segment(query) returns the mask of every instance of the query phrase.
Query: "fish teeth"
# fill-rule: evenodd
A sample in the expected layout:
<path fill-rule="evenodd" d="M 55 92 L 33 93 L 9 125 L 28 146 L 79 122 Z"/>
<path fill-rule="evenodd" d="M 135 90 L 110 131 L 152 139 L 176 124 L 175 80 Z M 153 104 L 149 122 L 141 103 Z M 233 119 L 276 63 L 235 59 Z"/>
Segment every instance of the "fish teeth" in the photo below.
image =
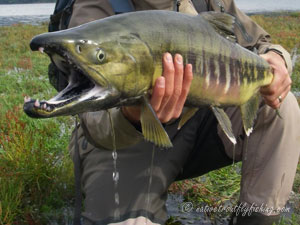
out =
<path fill-rule="evenodd" d="M 38 50 L 42 53 L 44 53 L 44 48 L 43 47 L 39 47 L 39 49 Z"/>
<path fill-rule="evenodd" d="M 39 108 L 40 107 L 40 103 L 38 99 L 37 99 L 34 104 L 34 106 Z"/>
<path fill-rule="evenodd" d="M 27 103 L 31 101 L 31 98 L 27 96 L 25 96 L 24 99 L 24 103 Z"/>
<path fill-rule="evenodd" d="M 47 105 L 45 104 L 43 104 L 42 107 L 42 109 L 46 110 L 47 109 Z"/>

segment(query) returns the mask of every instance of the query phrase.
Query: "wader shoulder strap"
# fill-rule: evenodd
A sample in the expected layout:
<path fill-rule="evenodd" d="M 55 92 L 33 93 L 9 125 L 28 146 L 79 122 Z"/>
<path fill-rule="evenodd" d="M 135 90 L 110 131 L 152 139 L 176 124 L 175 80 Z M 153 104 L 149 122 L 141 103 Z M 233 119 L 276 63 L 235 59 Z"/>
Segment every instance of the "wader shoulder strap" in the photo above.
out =
<path fill-rule="evenodd" d="M 192 2 L 195 8 L 198 13 L 205 12 L 209 11 L 208 10 L 208 5 L 206 0 L 192 0 Z"/>
<path fill-rule="evenodd" d="M 78 124 L 77 117 L 75 117 L 75 142 L 74 161 L 74 168 L 75 188 L 75 205 L 74 212 L 73 225 L 81 225 L 81 211 L 82 201 L 81 182 L 81 162 L 79 150 L 78 135 Z"/>
<path fill-rule="evenodd" d="M 116 15 L 117 14 L 118 14 L 130 12 L 134 11 L 134 7 L 131 1 L 132 0 L 109 0 L 109 2 L 111 5 Z"/>
<path fill-rule="evenodd" d="M 57 0 L 53 14 L 50 16 L 50 20 L 48 28 L 48 31 L 51 32 L 60 30 L 65 29 L 67 28 L 70 18 L 72 14 L 72 8 L 75 1 L 76 0 Z"/>
<path fill-rule="evenodd" d="M 209 11 L 209 6 L 208 1 L 210 0 L 190 0 L 190 1 L 194 7 L 194 8 L 198 13 L 205 12 Z M 174 0 L 174 11 L 175 11 L 179 12 L 180 10 L 179 9 L 181 4 L 181 0 Z"/>

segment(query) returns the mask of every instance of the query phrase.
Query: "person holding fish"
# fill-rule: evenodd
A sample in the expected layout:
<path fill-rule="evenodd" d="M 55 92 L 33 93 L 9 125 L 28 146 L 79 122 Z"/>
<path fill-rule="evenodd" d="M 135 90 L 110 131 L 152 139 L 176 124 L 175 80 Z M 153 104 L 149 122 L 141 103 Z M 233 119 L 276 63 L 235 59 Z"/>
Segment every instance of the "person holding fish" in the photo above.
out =
<path fill-rule="evenodd" d="M 291 192 L 299 156 L 300 136 L 299 128 L 300 120 L 300 111 L 296 99 L 290 91 L 292 66 L 289 54 L 279 45 L 272 44 L 268 33 L 237 8 L 233 0 L 184 0 L 180 1 L 166 0 L 132 0 L 131 5 L 134 10 L 173 10 L 177 8 L 181 13 L 195 15 L 199 14 L 215 28 L 208 28 L 207 32 L 213 29 L 228 40 L 228 50 L 236 47 L 235 41 L 245 48 L 258 53 L 260 57 L 248 52 L 244 53 L 247 59 L 240 63 L 242 70 L 238 70 L 239 63 L 233 60 L 234 51 L 227 53 L 224 46 L 220 47 L 217 57 L 209 58 L 209 52 L 202 51 L 203 64 L 198 68 L 197 59 L 191 57 L 190 61 L 186 61 L 186 55 L 173 52 L 165 52 L 162 56 L 162 67 L 153 73 L 159 74 L 154 82 L 149 101 L 145 99 L 141 106 L 125 106 L 121 105 L 108 111 L 85 112 L 80 115 L 81 121 L 70 142 L 70 151 L 74 156 L 75 149 L 79 147 L 81 166 L 81 176 L 82 188 L 85 195 L 84 203 L 85 207 L 82 217 L 85 225 L 100 224 L 130 225 L 135 224 L 164 224 L 168 217 L 165 205 L 168 187 L 176 180 L 192 178 L 242 160 L 242 176 L 240 197 L 239 201 L 249 213 L 233 212 L 229 225 L 271 225 L 278 222 L 280 217 L 280 209 L 284 208 Z M 113 1 L 105 0 L 78 0 L 74 2 L 69 28 L 119 13 L 114 7 Z M 37 118 L 51 113 L 53 104 L 62 105 L 64 93 L 71 94 L 70 85 L 59 95 L 46 103 L 32 103 L 27 99 L 24 108 L 27 114 Z M 123 48 L 132 44 L 141 50 L 148 47 L 139 41 L 143 39 L 143 34 L 123 38 L 120 42 Z M 200 88 L 209 104 L 205 106 L 185 108 L 192 105 L 191 93 Z M 143 129 L 162 123 L 168 138 L 145 133 Z M 243 97 L 247 100 L 240 104 L 235 104 L 235 88 L 240 88 L 242 82 L 245 88 Z M 67 71 L 66 62 L 58 55 L 51 53 L 53 62 L 63 71 Z M 225 94 L 233 96 L 227 101 L 239 106 L 230 106 L 222 108 L 208 100 L 217 99 L 221 106 Z M 200 78 L 195 75 L 200 67 L 202 73 L 211 74 L 204 77 L 202 87 L 192 85 Z M 33 40 L 31 44 L 32 49 L 41 50 L 42 37 Z M 89 41 L 81 40 L 81 45 L 76 45 L 76 54 L 84 54 L 84 44 Z M 233 34 L 223 20 L 235 18 Z M 108 57 L 102 49 L 98 49 L 97 58 L 101 61 Z M 273 210 L 251 212 L 251 207 L 266 208 Z M 45 109 L 36 112 L 32 108 L 45 104 Z M 260 95 L 248 96 L 258 86 Z M 75 29 L 70 31 L 75 38 L 78 34 Z M 212 38 L 210 45 L 219 45 Z M 113 182 L 112 175 L 115 179 L 118 170 L 117 182 Z M 206 39 L 191 41 L 202 43 Z M 221 62 L 232 59 L 225 65 Z M 111 70 L 117 70 L 117 67 L 110 66 Z M 161 147 L 172 147 L 161 151 Z M 211 10 L 217 13 L 203 13 Z M 144 137 L 159 146 L 146 141 Z M 85 83 L 85 88 L 89 89 L 89 84 Z M 194 50 L 190 47 L 189 56 Z M 180 35 L 175 32 L 174 39 Z M 99 80 L 102 85 L 107 81 Z M 255 67 L 248 66 L 254 62 Z M 245 76 L 240 79 L 241 72 Z M 272 73 L 264 68 L 270 68 Z M 94 75 L 89 75 L 96 80 Z"/>

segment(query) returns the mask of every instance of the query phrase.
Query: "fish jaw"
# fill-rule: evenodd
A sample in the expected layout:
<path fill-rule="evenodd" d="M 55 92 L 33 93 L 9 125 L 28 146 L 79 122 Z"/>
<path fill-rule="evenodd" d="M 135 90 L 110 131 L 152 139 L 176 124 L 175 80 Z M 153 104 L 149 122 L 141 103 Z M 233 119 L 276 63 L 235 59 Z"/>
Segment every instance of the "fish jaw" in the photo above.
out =
<path fill-rule="evenodd" d="M 98 85 L 90 86 L 84 86 L 77 82 L 70 82 L 68 86 L 54 97 L 47 101 L 43 100 L 42 101 L 31 99 L 26 99 L 23 108 L 25 113 L 29 116 L 35 118 L 47 118 L 59 116 L 74 115 L 85 112 L 90 111 L 96 111 L 110 108 L 119 103 L 120 99 L 120 93 L 112 87 L 106 88 Z"/>
<path fill-rule="evenodd" d="M 73 115 L 84 112 L 91 111 L 96 111 L 113 107 L 119 103 L 120 99 L 121 93 L 108 83 L 102 75 L 98 72 L 94 74 L 95 79 L 83 68 L 69 52 L 70 47 L 75 46 L 76 50 L 76 41 L 72 38 L 67 38 L 56 31 L 56 34 L 50 33 L 43 34 L 38 36 L 32 40 L 30 46 L 33 51 L 38 51 L 47 53 L 51 59 L 52 62 L 67 76 L 68 84 L 66 88 L 60 92 L 54 97 L 47 101 L 45 100 L 40 101 L 27 98 L 24 103 L 23 109 L 28 116 L 35 118 L 46 118 L 67 115 Z"/>

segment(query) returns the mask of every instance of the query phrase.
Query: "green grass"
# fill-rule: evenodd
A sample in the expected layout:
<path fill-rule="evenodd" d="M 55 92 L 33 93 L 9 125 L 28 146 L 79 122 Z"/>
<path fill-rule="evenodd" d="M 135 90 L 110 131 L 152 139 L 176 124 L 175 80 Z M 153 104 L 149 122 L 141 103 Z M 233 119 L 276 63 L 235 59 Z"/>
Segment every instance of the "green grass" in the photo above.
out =
<path fill-rule="evenodd" d="M 231 165 L 209 173 L 200 177 L 189 180 L 180 181 L 172 184 L 169 190 L 170 193 L 179 193 L 183 195 L 184 202 L 191 202 L 195 208 L 199 208 L 207 206 L 211 208 L 218 208 L 221 206 L 235 205 L 237 203 L 239 194 L 240 186 L 240 180 L 241 176 L 240 172 L 241 164 L 237 163 L 238 164 Z M 229 217 L 231 213 L 223 211 L 219 213 L 211 212 L 206 212 L 205 215 L 209 219 L 214 221 L 218 219 Z"/>
<path fill-rule="evenodd" d="M 41 120 L 33 120 L 25 115 L 22 108 L 25 95 L 37 98 L 41 96 L 49 97 L 54 95 L 55 91 L 49 84 L 47 74 L 48 57 L 30 52 L 28 44 L 33 35 L 46 31 L 46 25 L 39 26 L 17 25 L 16 26 L 0 28 L 0 94 L 1 98 L 0 107 L 0 224 L 45 224 L 42 215 L 46 214 L 55 209 L 65 207 L 73 196 L 73 179 L 72 164 L 69 158 L 67 147 L 72 123 L 69 118 L 60 118 Z"/>
<path fill-rule="evenodd" d="M 272 14 L 268 16 L 258 15 L 252 16 L 252 20 L 253 19 L 268 32 L 271 34 L 273 44 L 279 44 L 292 53 L 293 49 L 297 49 L 296 54 L 300 56 L 300 12 L 292 12 L 294 13 L 281 15 L 279 14 Z M 292 86 L 292 90 L 296 91 L 300 91 L 300 69 L 299 56 L 298 59 L 298 63 L 296 63 L 292 76 L 293 83 Z"/>
<path fill-rule="evenodd" d="M 23 112 L 22 108 L 24 95 L 36 98 L 53 96 L 55 91 L 49 84 L 47 75 L 48 57 L 39 53 L 30 52 L 28 44 L 32 37 L 47 30 L 46 24 L 40 26 L 18 25 L 7 27 L 0 27 L 0 148 L 0 225 L 39 224 L 46 224 L 49 218 L 59 218 L 63 207 L 68 207 L 73 195 L 73 177 L 72 164 L 69 158 L 67 147 L 72 126 L 72 120 L 68 117 L 39 120 L 30 119 Z M 229 201 L 235 203 L 239 194 L 240 175 L 237 171 L 240 166 L 239 164 L 234 167 L 230 166 L 210 173 L 199 178 L 174 183 L 169 191 L 183 194 L 185 201 L 190 201 L 197 205 L 205 205 L 214 206 L 224 204 Z M 281 44 L 290 51 L 297 46 L 300 55 L 300 33 L 299 12 L 282 16 L 253 16 L 253 18 L 273 36 L 273 42 Z M 295 201 L 295 211 L 292 218 L 282 218 L 282 224 L 299 224 L 300 207 L 299 202 Z M 300 59 L 297 63 L 292 76 L 293 80 L 293 90 L 300 90 Z M 293 187 L 297 195 L 300 191 L 300 166 Z M 228 215 L 211 214 L 207 216 L 214 220 Z"/>
<path fill-rule="evenodd" d="M 291 216 L 291 218 L 283 217 L 285 216 L 281 217 L 281 218 L 278 225 L 299 225 L 300 217 L 299 215 L 293 213 Z"/>

